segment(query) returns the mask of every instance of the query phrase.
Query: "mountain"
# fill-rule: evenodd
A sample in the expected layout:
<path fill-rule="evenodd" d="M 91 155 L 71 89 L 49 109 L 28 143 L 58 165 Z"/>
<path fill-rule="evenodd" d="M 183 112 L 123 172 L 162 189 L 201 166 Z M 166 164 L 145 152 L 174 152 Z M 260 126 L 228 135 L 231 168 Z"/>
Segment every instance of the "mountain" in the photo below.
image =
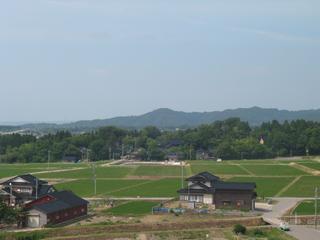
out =
<path fill-rule="evenodd" d="M 190 112 L 190 113 L 163 108 L 138 116 L 117 117 L 108 119 L 94 120 L 80 121 L 71 123 L 61 124 L 44 123 L 40 124 L 28 124 L 19 126 L 19 129 L 27 129 L 42 132 L 46 130 L 51 130 L 66 129 L 75 132 L 79 132 L 91 130 L 105 126 L 113 126 L 127 128 L 134 128 L 139 129 L 148 126 L 156 126 L 162 129 L 169 129 L 193 127 L 203 124 L 211 123 L 218 120 L 224 120 L 233 117 L 237 117 L 253 126 L 259 125 L 264 122 L 275 120 L 282 122 L 286 120 L 290 121 L 300 119 L 315 121 L 320 121 L 320 109 L 316 110 L 289 111 L 287 110 L 269 109 L 257 107 L 253 107 L 251 108 L 242 108 L 222 111 L 204 112 Z"/>

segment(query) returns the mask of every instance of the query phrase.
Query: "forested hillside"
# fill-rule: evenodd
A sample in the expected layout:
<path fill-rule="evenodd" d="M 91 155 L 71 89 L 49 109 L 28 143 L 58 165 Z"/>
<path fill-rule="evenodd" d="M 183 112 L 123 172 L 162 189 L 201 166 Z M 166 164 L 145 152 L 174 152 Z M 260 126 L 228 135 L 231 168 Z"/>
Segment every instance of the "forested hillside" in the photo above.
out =
<path fill-rule="evenodd" d="M 300 119 L 308 121 L 316 121 L 320 122 L 320 110 L 311 110 L 293 111 L 253 107 L 251 108 L 242 108 L 222 111 L 204 112 L 188 112 L 176 111 L 165 108 L 160 109 L 138 116 L 128 116 L 105 119 L 80 121 L 62 124 L 46 123 L 40 123 L 26 124 L 18 126 L 0 126 L 0 132 L 16 131 L 18 130 L 26 132 L 30 131 L 37 135 L 42 135 L 48 133 L 54 133 L 58 131 L 65 130 L 75 133 L 88 132 L 95 130 L 101 127 L 110 126 L 131 129 L 141 129 L 147 126 L 154 126 L 164 130 L 173 130 L 177 128 L 185 129 L 190 128 L 197 127 L 203 124 L 210 124 L 216 121 L 221 121 L 230 118 L 238 118 L 243 121 L 248 122 L 250 126 L 258 126 L 265 122 L 270 122 L 275 120 L 281 123 L 285 121 L 292 121 Z"/>
<path fill-rule="evenodd" d="M 195 159 L 197 153 L 201 152 L 225 159 L 241 159 L 270 158 L 278 156 L 289 156 L 298 155 L 302 156 L 307 154 L 314 155 L 320 154 L 320 123 L 302 120 L 280 123 L 276 121 L 265 123 L 258 127 L 250 127 L 248 123 L 236 118 L 232 118 L 224 121 L 217 121 L 208 125 L 202 125 L 197 128 L 177 131 L 161 131 L 155 127 L 147 127 L 139 131 L 135 130 L 127 130 L 114 127 L 105 127 L 93 132 L 75 135 L 65 131 L 60 131 L 55 134 L 49 134 L 39 138 L 31 136 L 24 136 L 16 134 L 0 136 L 0 143 L 1 161 L 10 163 L 17 162 L 46 162 L 49 150 L 51 155 L 51 160 L 60 161 L 65 156 L 76 156 L 83 159 L 88 153 L 91 160 L 106 160 L 112 158 L 119 158 L 123 155 L 133 153 L 145 160 L 164 160 L 168 154 L 177 154 L 184 159 Z M 262 137 L 264 144 L 260 142 Z"/>

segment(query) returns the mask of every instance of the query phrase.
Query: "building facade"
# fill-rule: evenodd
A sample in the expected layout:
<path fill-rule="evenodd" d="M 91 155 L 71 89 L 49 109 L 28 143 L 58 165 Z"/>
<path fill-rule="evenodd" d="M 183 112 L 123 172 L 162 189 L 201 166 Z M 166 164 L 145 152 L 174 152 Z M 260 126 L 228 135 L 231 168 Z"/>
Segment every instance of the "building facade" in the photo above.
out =
<path fill-rule="evenodd" d="M 24 174 L 26 175 L 21 175 L 10 179 L 0 184 L 0 188 L 2 191 L 7 193 L 7 197 L 5 194 L 2 194 L 8 201 L 8 194 L 9 196 L 9 205 L 22 205 L 30 201 L 32 201 L 43 196 L 47 194 L 55 191 L 55 188 L 51 185 L 48 184 L 48 182 L 41 180 L 34 176 L 29 174 Z M 0 196 L 1 197 L 1 193 Z"/>
<path fill-rule="evenodd" d="M 255 183 L 250 183 L 228 182 L 221 181 L 219 177 L 213 175 L 207 172 L 203 172 L 196 175 L 186 179 L 187 183 L 187 187 L 179 190 L 178 192 L 180 196 L 180 201 L 192 202 L 195 203 L 213 205 L 216 209 L 221 208 L 243 209 L 246 210 L 254 210 L 256 196 L 257 196 L 255 191 L 256 185 Z"/>
<path fill-rule="evenodd" d="M 54 225 L 77 219 L 86 216 L 88 212 L 88 202 L 85 200 L 79 197 L 70 191 L 61 191 L 59 192 L 54 192 L 40 198 L 29 203 L 25 206 L 28 212 L 26 219 L 26 226 L 34 228 L 43 227 L 49 224 Z"/>

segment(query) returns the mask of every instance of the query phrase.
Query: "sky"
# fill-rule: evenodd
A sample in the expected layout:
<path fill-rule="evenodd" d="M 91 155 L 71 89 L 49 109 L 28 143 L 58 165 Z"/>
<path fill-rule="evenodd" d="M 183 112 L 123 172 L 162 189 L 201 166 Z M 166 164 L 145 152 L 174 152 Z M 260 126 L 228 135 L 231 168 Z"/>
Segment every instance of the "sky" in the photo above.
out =
<path fill-rule="evenodd" d="M 0 14 L 0 122 L 9 122 L 70 121 L 142 114 L 163 107 L 183 111 L 211 111 L 255 106 L 293 110 L 320 108 L 320 0 L 314 0 L 153 0 L 11 0 L 1 2 Z"/>

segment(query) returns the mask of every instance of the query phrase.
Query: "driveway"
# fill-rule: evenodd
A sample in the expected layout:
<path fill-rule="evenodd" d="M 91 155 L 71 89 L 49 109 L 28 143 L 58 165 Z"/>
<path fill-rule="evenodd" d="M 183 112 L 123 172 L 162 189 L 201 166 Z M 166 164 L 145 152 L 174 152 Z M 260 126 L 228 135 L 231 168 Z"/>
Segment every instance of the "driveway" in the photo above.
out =
<path fill-rule="evenodd" d="M 277 203 L 271 207 L 261 205 L 257 204 L 257 208 L 263 211 L 263 219 L 270 224 L 275 225 L 277 228 L 281 222 L 280 218 L 283 215 L 289 210 L 295 206 L 299 201 L 300 201 L 305 199 L 297 198 L 272 198 L 277 201 Z M 291 230 L 287 233 L 290 235 L 300 240 L 319 240 L 320 238 L 320 231 L 308 226 L 292 225 L 290 227 Z"/>

